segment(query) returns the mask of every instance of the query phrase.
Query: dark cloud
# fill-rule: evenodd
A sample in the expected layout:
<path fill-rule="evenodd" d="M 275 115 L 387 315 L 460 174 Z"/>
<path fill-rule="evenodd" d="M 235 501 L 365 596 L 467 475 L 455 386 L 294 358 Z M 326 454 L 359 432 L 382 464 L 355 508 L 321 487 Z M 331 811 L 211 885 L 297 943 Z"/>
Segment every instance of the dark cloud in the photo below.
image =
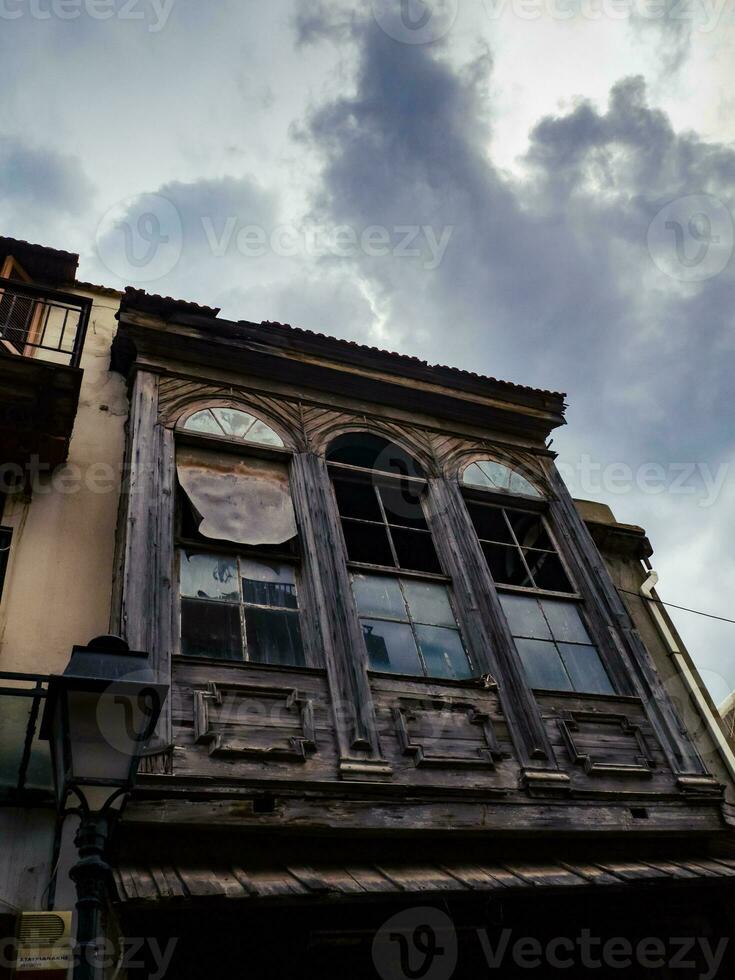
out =
<path fill-rule="evenodd" d="M 628 77 L 614 87 L 604 112 L 584 100 L 566 114 L 541 120 L 532 132 L 524 179 L 498 173 L 487 154 L 491 115 L 486 97 L 489 61 L 485 56 L 463 73 L 450 65 L 437 45 L 401 45 L 386 36 L 370 19 L 355 33 L 358 59 L 355 94 L 335 99 L 314 111 L 306 136 L 323 158 L 322 182 L 312 201 L 319 216 L 359 227 L 368 224 L 451 227 L 451 242 L 438 269 L 427 271 L 419 260 L 363 258 L 359 268 L 390 301 L 388 328 L 402 346 L 524 382 L 568 390 L 592 433 L 630 426 L 630 453 L 716 452 L 722 435 L 712 425 L 711 408 L 726 401 L 733 364 L 729 350 L 735 312 L 725 296 L 732 285 L 732 267 L 704 282 L 686 283 L 661 273 L 648 247 L 648 227 L 662 206 L 683 195 L 715 195 L 732 209 L 733 150 L 675 133 L 666 114 L 647 105 L 644 80 Z M 690 393 L 683 405 L 680 393 L 705 378 L 707 406 Z M 685 431 L 670 422 L 688 415 Z M 644 427 L 636 416 L 654 408 Z M 725 356 L 713 359 L 710 352 L 718 346 Z"/>
<path fill-rule="evenodd" d="M 544 118 L 533 128 L 521 175 L 500 173 L 492 162 L 491 107 L 487 100 L 489 61 L 485 56 L 463 73 L 447 61 L 441 45 L 400 45 L 366 18 L 353 33 L 357 65 L 353 93 L 333 99 L 316 110 L 301 137 L 322 157 L 321 181 L 311 201 L 321 219 L 361 226 L 367 223 L 449 226 L 451 241 L 438 268 L 427 271 L 419 259 L 361 257 L 358 273 L 382 296 L 386 345 L 508 379 L 568 391 L 570 429 L 557 434 L 555 446 L 574 476 L 585 454 L 596 468 L 593 486 L 573 486 L 581 495 L 607 499 L 622 520 L 645 522 L 662 559 L 664 593 L 685 604 L 728 608 L 703 582 L 711 575 L 712 540 L 733 520 L 733 475 L 728 468 L 716 495 L 696 473 L 680 495 L 672 487 L 682 464 L 699 464 L 711 482 L 731 460 L 732 375 L 735 369 L 732 239 L 734 150 L 705 142 L 693 133 L 677 133 L 666 114 L 648 104 L 643 78 L 624 78 L 613 87 L 604 110 L 583 99 L 566 112 Z M 719 695 L 735 682 L 729 662 L 729 636 L 703 629 L 696 617 L 686 630 Z M 642 487 L 640 465 L 656 463 L 665 475 L 661 496 Z M 631 487 L 612 490 L 603 473 L 612 462 L 630 467 Z M 724 582 L 733 574 L 726 556 L 720 555 L 718 578 Z M 710 218 L 712 241 L 702 244 Z M 697 265 L 698 248 L 704 248 L 701 270 Z"/>
<path fill-rule="evenodd" d="M 80 160 L 70 155 L 59 153 L 47 147 L 37 147 L 29 145 L 14 137 L 0 136 L 0 194 L 5 205 L 21 204 L 34 210 L 79 214 L 88 208 L 93 190 L 92 184 L 86 176 Z"/>

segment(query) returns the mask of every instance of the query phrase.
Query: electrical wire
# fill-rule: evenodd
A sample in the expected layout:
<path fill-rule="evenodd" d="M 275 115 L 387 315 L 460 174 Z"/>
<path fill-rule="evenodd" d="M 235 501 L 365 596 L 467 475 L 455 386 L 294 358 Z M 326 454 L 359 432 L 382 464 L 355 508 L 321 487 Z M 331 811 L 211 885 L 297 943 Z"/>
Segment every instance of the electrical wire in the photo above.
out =
<path fill-rule="evenodd" d="M 618 587 L 619 592 L 639 598 L 647 599 L 649 601 L 657 603 L 663 606 L 677 609 L 719 621 L 735 624 L 735 619 L 725 617 L 667 602 L 657 598 L 649 598 L 640 594 L 640 593 Z"/>

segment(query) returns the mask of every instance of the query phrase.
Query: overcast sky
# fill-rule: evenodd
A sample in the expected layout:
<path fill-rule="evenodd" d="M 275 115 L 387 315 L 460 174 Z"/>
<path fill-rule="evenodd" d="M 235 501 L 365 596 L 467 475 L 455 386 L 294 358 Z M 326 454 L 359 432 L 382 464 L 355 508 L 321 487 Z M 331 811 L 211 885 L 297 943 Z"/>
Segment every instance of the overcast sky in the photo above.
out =
<path fill-rule="evenodd" d="M 733 218 L 735 211 L 735 0 L 366 0 L 356 3 L 267 0 L 0 0 L 0 232 L 81 253 L 80 278 L 118 287 L 135 281 L 147 290 L 220 306 L 227 317 L 278 320 L 569 395 L 568 426 L 556 433 L 554 447 L 572 493 L 609 502 L 620 520 L 645 525 L 653 542 L 662 596 L 672 602 L 735 618 L 735 481 L 732 416 L 735 325 Z M 717 701 L 735 687 L 735 626 L 676 612 L 674 618 Z"/>

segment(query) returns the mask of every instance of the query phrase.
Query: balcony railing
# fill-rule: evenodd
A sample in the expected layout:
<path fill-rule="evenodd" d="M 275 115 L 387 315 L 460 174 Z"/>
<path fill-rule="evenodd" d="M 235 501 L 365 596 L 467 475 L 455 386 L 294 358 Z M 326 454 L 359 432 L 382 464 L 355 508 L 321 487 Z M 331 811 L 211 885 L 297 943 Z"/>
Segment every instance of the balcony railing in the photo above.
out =
<path fill-rule="evenodd" d="M 43 706 L 47 693 L 48 676 L 23 673 L 0 672 L 0 802 L 29 802 L 34 799 L 45 800 L 50 798 L 53 790 L 53 784 L 48 742 L 39 740 L 39 730 Z"/>
<path fill-rule="evenodd" d="M 0 277 L 0 346 L 6 353 L 33 356 L 46 361 L 65 364 L 75 367 L 79 366 L 92 304 L 90 299 Z"/>

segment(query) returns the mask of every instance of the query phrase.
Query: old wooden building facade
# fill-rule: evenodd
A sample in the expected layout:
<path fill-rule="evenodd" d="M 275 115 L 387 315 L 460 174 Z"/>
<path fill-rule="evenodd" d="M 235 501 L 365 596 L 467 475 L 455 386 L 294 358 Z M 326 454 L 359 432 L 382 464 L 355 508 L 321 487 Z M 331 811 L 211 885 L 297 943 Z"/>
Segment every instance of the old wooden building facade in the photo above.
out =
<path fill-rule="evenodd" d="M 624 976 L 729 976 L 735 856 L 732 846 L 733 757 L 693 665 L 648 585 L 651 549 L 642 529 L 618 524 L 607 508 L 572 502 L 546 443 L 564 419 L 564 396 L 479 376 L 277 324 L 225 321 L 216 310 L 127 289 L 120 302 L 109 370 L 127 388 L 129 406 L 110 588 L 110 631 L 149 654 L 170 695 L 113 842 L 108 936 L 144 938 L 128 976 L 159 976 L 155 951 L 171 946 L 170 977 L 237 976 L 473 977 L 484 975 L 504 941 L 501 976 L 529 974 L 515 941 L 537 942 L 543 972 L 588 973 L 609 942 L 624 936 L 632 948 Z M 69 906 L 66 844 L 62 833 L 55 887 L 56 903 Z M 676 937 L 692 937 L 684 971 L 674 965 Z M 585 935 L 597 942 L 596 953 L 583 949 Z"/>

